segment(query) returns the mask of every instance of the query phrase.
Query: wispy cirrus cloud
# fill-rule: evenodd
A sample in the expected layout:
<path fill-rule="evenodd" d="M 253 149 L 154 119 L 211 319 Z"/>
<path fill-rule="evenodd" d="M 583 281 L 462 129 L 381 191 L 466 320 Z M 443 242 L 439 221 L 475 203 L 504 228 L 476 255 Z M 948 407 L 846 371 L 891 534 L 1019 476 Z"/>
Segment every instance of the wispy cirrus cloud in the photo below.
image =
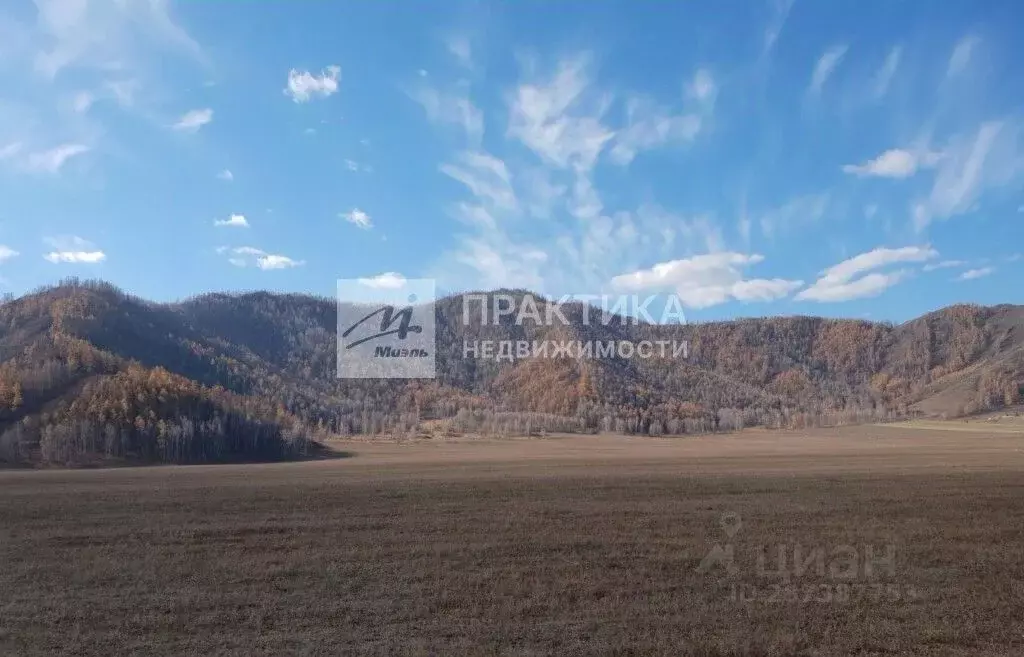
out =
<path fill-rule="evenodd" d="M 457 126 L 461 129 L 470 144 L 475 146 L 481 142 L 484 132 L 484 121 L 483 114 L 470 97 L 468 82 L 462 81 L 450 89 L 442 90 L 423 82 L 409 92 L 409 96 L 422 106 L 429 120 L 434 123 Z"/>
<path fill-rule="evenodd" d="M 924 266 L 922 271 L 930 272 L 942 269 L 955 268 L 969 265 L 967 261 L 959 260 L 944 260 L 937 263 L 931 263 Z"/>
<path fill-rule="evenodd" d="M 889 52 L 883 64 L 876 74 L 873 84 L 872 93 L 873 100 L 879 101 L 885 97 L 896 74 L 900 64 L 903 50 L 902 46 L 894 46 Z"/>
<path fill-rule="evenodd" d="M 947 67 L 947 77 L 950 78 L 957 76 L 966 70 L 971 60 L 974 51 L 980 43 L 980 39 L 973 35 L 966 35 L 959 40 L 955 45 L 950 56 Z"/>
<path fill-rule="evenodd" d="M 912 204 L 913 226 L 918 230 L 924 230 L 931 222 L 971 213 L 985 193 L 1000 190 L 1012 190 L 1024 182 L 1024 158 L 1020 156 L 1024 131 L 1019 121 L 1007 119 L 983 122 L 973 134 L 960 134 L 953 137 L 943 149 L 943 157 L 937 167 L 930 194 Z"/>
<path fill-rule="evenodd" d="M 848 46 L 844 44 L 839 44 L 831 47 L 822 54 L 817 61 L 812 74 L 808 89 L 808 93 L 814 97 L 820 94 L 824 86 L 833 74 L 844 58 L 848 50 Z"/>
<path fill-rule="evenodd" d="M 615 135 L 614 131 L 605 125 L 602 118 L 609 103 L 608 97 L 601 94 L 588 94 L 590 57 L 586 54 L 560 61 L 553 74 L 547 77 L 542 76 L 518 86 L 511 99 L 508 135 L 520 141 L 547 163 L 562 168 L 571 168 L 585 173 L 593 167 L 602 151 Z"/>
<path fill-rule="evenodd" d="M 910 246 L 899 248 L 878 248 L 851 258 L 825 270 L 819 279 L 796 295 L 795 299 L 822 302 L 838 302 L 877 296 L 890 287 L 905 279 L 909 273 L 906 269 L 883 272 L 877 270 L 900 264 L 923 262 L 938 256 L 938 252 L 928 246 Z"/>
<path fill-rule="evenodd" d="M 977 268 L 968 270 L 960 274 L 956 279 L 958 281 L 967 281 L 982 278 L 990 275 L 995 272 L 995 268 L 989 266 L 987 267 Z"/>
<path fill-rule="evenodd" d="M 487 153 L 472 151 L 466 151 L 459 154 L 454 163 L 440 165 L 441 171 L 450 177 L 464 184 L 475 197 L 496 208 L 510 210 L 517 208 L 517 200 L 512 185 L 510 172 L 503 161 Z"/>

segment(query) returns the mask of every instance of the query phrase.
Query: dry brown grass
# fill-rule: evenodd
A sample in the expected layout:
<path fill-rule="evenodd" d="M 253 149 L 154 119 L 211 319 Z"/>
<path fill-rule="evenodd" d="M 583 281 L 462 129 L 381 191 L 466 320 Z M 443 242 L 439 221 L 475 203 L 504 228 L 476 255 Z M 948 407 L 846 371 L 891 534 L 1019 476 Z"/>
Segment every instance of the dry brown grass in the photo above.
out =
<path fill-rule="evenodd" d="M 801 434 L 754 432 L 728 437 L 662 440 L 603 437 L 434 445 L 347 444 L 355 458 L 290 464 L 0 473 L 0 654 L 470 654 L 861 655 L 1024 655 L 1024 437 L 1001 434 L 926 431 L 888 427 Z M 869 578 L 861 566 L 851 580 L 812 571 L 786 581 L 758 573 L 756 554 L 767 545 L 773 570 L 778 545 L 826 550 L 894 546 L 895 569 Z M 737 572 L 696 570 L 716 544 L 732 545 Z M 730 537 L 719 524 L 726 513 L 737 514 L 743 525 Z M 751 600 L 732 596 L 734 584 Z"/>

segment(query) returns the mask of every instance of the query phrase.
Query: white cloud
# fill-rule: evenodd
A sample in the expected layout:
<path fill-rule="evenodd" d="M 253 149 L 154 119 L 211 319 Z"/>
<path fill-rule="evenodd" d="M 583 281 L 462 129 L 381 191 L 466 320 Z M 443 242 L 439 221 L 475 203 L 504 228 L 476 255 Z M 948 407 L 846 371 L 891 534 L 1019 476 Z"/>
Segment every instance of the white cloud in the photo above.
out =
<path fill-rule="evenodd" d="M 994 273 L 995 268 L 991 267 L 983 267 L 981 268 L 971 269 L 960 274 L 956 280 L 961 281 L 967 281 L 982 278 Z"/>
<path fill-rule="evenodd" d="M 451 36 L 446 41 L 446 45 L 449 51 L 464 68 L 472 68 L 472 49 L 471 44 L 468 38 L 464 36 Z"/>
<path fill-rule="evenodd" d="M 91 93 L 83 90 L 75 95 L 72 101 L 72 106 L 75 112 L 80 113 L 86 113 L 95 101 L 95 96 Z"/>
<path fill-rule="evenodd" d="M 928 272 L 934 271 L 942 269 L 953 268 L 965 266 L 969 263 L 965 261 L 961 260 L 946 260 L 936 263 L 928 264 L 923 267 L 923 271 Z"/>
<path fill-rule="evenodd" d="M 714 79 L 710 71 L 702 68 L 697 70 L 692 81 L 688 84 L 687 92 L 690 97 L 704 104 L 712 104 L 717 94 L 717 87 Z"/>
<path fill-rule="evenodd" d="M 177 130 L 188 132 L 195 132 L 212 121 L 213 117 L 213 110 L 208 108 L 189 111 L 182 115 L 176 123 L 172 127 Z"/>
<path fill-rule="evenodd" d="M 773 47 L 782 31 L 784 25 L 795 0 L 774 0 L 771 20 L 765 30 L 763 52 L 768 53 Z"/>
<path fill-rule="evenodd" d="M 612 287 L 625 292 L 637 292 L 661 289 L 672 289 L 684 305 L 694 308 L 704 308 L 721 304 L 733 299 L 744 302 L 766 302 L 783 298 L 802 286 L 802 281 L 779 279 L 743 279 L 742 268 L 763 262 L 763 256 L 728 252 L 701 255 L 660 263 L 651 268 L 617 276 L 612 279 Z"/>
<path fill-rule="evenodd" d="M 229 169 L 225 169 L 217 174 L 218 179 L 230 182 L 234 179 L 233 173 Z"/>
<path fill-rule="evenodd" d="M 508 135 L 519 140 L 547 163 L 562 168 L 572 168 L 578 171 L 589 171 L 615 133 L 604 125 L 601 118 L 607 106 L 607 99 L 603 98 L 587 103 L 584 97 L 589 85 L 587 72 L 588 58 L 581 56 L 576 58 L 562 61 L 550 79 L 519 85 L 511 99 Z"/>
<path fill-rule="evenodd" d="M 979 44 L 979 38 L 969 35 L 960 39 L 955 46 L 952 52 L 948 63 L 947 72 L 947 77 L 952 77 L 958 75 L 966 69 L 971 59 L 973 50 Z"/>
<path fill-rule="evenodd" d="M 18 256 L 19 254 L 18 252 L 5 245 L 0 245 L 0 263 L 4 262 Z"/>
<path fill-rule="evenodd" d="M 627 125 L 615 135 L 610 154 L 611 159 L 615 164 L 625 165 L 630 163 L 640 151 L 652 149 L 673 142 L 691 142 L 701 130 L 701 116 L 694 114 L 684 114 L 674 115 L 650 101 L 639 98 L 631 98 L 627 103 Z"/>
<path fill-rule="evenodd" d="M 222 247 L 217 250 L 219 254 L 227 254 L 229 263 L 237 267 L 244 268 L 252 265 L 264 271 L 271 270 L 288 269 L 305 265 L 305 261 L 299 261 L 283 255 L 270 254 L 259 248 L 248 246 L 230 248 Z"/>
<path fill-rule="evenodd" d="M 826 193 L 804 195 L 797 197 L 778 207 L 765 212 L 760 218 L 759 222 L 763 235 L 770 238 L 781 232 L 818 221 L 823 217 L 828 207 L 830 196 Z"/>
<path fill-rule="evenodd" d="M 1020 155 L 1022 129 L 1017 123 L 1005 121 L 989 121 L 981 125 L 973 136 L 956 136 L 943 151 L 943 157 L 939 166 L 928 198 L 917 202 L 914 207 L 914 225 L 920 231 L 935 219 L 944 219 L 971 212 L 985 191 L 1001 188 L 1011 188 L 1024 178 L 1024 162 Z"/>
<path fill-rule="evenodd" d="M 345 220 L 362 229 L 367 230 L 373 228 L 373 222 L 371 217 L 365 212 L 357 208 L 353 208 L 352 210 L 341 215 Z"/>
<path fill-rule="evenodd" d="M 43 240 L 54 250 L 42 256 L 48 261 L 55 264 L 99 264 L 106 260 L 106 254 L 89 241 L 76 236 L 59 236 Z"/>
<path fill-rule="evenodd" d="M 514 209 L 517 205 L 517 200 L 511 184 L 511 176 L 504 162 L 484 152 L 465 151 L 459 155 L 457 164 L 444 164 L 439 168 L 442 172 L 465 185 L 475 197 L 501 209 Z"/>
<path fill-rule="evenodd" d="M 97 264 L 102 262 L 106 259 L 106 255 L 101 251 L 76 251 L 72 252 L 51 252 L 43 256 L 48 261 L 55 264 L 61 263 L 74 264 Z"/>
<path fill-rule="evenodd" d="M 825 84 L 834 72 L 844 57 L 848 49 L 847 45 L 837 45 L 830 48 L 820 56 L 816 64 L 810 81 L 809 92 L 813 95 L 819 94 Z"/>
<path fill-rule="evenodd" d="M 942 158 L 939 154 L 928 152 L 913 152 L 901 149 L 890 149 L 873 159 L 859 165 L 846 164 L 841 169 L 846 173 L 866 177 L 906 178 L 912 176 L 920 169 L 936 166 Z"/>
<path fill-rule="evenodd" d="M 229 218 L 224 220 L 216 220 L 213 224 L 217 227 L 226 227 L 249 228 L 249 223 L 244 215 L 236 214 L 231 214 Z"/>
<path fill-rule="evenodd" d="M 69 143 L 44 151 L 27 154 L 19 164 L 20 168 L 28 172 L 56 174 L 71 159 L 89 151 L 89 147 L 82 144 Z"/>
<path fill-rule="evenodd" d="M 823 302 L 836 302 L 876 296 L 905 278 L 907 273 L 904 269 L 886 274 L 874 271 L 894 264 L 920 262 L 936 257 L 938 253 L 929 246 L 912 246 L 894 249 L 888 248 L 877 248 L 844 261 L 822 272 L 822 276 L 812 285 L 797 294 L 796 299 Z"/>
<path fill-rule="evenodd" d="M 138 65 L 139 55 L 147 51 L 182 54 L 196 60 L 204 60 L 202 50 L 174 21 L 170 14 L 167 0 L 150 0 L 143 2 L 80 0 L 36 0 L 37 22 L 30 41 L 34 44 L 45 44 L 33 49 L 34 68 L 45 76 L 53 78 L 66 69 L 88 68 L 103 71 L 123 70 Z"/>
<path fill-rule="evenodd" d="M 875 100 L 881 100 L 887 93 L 893 79 L 898 69 L 902 55 L 902 46 L 896 46 L 891 49 L 884 62 L 875 77 L 872 93 Z"/>
<path fill-rule="evenodd" d="M 23 148 L 21 142 L 11 142 L 0 149 L 0 161 L 7 160 L 13 158 L 21 152 Z"/>
<path fill-rule="evenodd" d="M 386 272 L 370 278 L 359 278 L 358 282 L 363 285 L 376 289 L 398 289 L 404 286 L 407 280 L 402 274 L 394 272 Z"/>
<path fill-rule="evenodd" d="M 305 103 L 317 97 L 325 98 L 338 92 L 341 71 L 340 66 L 330 65 L 318 76 L 306 71 L 300 71 L 294 68 L 289 72 L 287 85 L 283 93 L 291 98 L 296 103 Z"/>
<path fill-rule="evenodd" d="M 368 164 L 362 164 L 357 161 L 350 159 L 345 159 L 344 162 L 347 169 L 352 172 L 356 172 L 373 173 L 373 167 Z"/>
<path fill-rule="evenodd" d="M 482 112 L 476 107 L 470 98 L 466 85 L 462 85 L 454 91 L 448 92 L 443 92 L 425 85 L 409 93 L 410 97 L 423 107 L 429 120 L 435 123 L 456 125 L 462 129 L 471 143 L 475 145 L 480 143 L 484 132 L 484 120 Z"/>
<path fill-rule="evenodd" d="M 275 270 L 292 268 L 304 265 L 305 261 L 296 261 L 286 256 L 280 255 L 268 254 L 257 258 L 257 265 L 260 270 Z"/>

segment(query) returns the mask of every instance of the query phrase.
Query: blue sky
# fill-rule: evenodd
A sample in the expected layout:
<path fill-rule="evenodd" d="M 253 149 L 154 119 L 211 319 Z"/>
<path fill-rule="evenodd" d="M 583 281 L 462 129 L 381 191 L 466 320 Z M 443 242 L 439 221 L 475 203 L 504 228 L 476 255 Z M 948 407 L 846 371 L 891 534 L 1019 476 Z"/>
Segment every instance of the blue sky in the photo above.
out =
<path fill-rule="evenodd" d="M 65 276 L 102 278 L 149 299 L 172 300 L 207 291 L 264 289 L 332 295 L 338 278 L 367 278 L 384 287 L 400 277 L 435 277 L 441 290 L 524 287 L 549 294 L 676 292 L 696 319 L 795 313 L 901 320 L 955 302 L 1024 303 L 1024 71 L 1024 7 L 1018 2 L 748 0 L 743 2 L 193 2 L 81 0 L 12 0 L 0 10 L 0 286 L 17 295 Z"/>

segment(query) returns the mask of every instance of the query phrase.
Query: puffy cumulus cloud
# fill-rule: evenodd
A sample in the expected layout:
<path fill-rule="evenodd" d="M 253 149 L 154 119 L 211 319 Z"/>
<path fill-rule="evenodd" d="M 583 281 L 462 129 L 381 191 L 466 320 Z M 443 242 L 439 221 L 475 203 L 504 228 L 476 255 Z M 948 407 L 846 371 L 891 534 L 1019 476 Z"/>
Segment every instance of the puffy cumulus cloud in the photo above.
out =
<path fill-rule="evenodd" d="M 53 250 L 43 256 L 45 260 L 55 264 L 99 264 L 106 260 L 106 254 L 89 241 L 77 236 L 60 236 L 45 239 L 44 242 Z"/>
<path fill-rule="evenodd" d="M 359 284 L 376 289 L 399 289 L 406 285 L 407 280 L 402 274 L 395 272 L 387 272 L 371 277 L 357 279 Z"/>
<path fill-rule="evenodd" d="M 172 127 L 176 130 L 184 132 L 196 132 L 202 127 L 213 121 L 213 109 L 205 108 L 188 111 L 175 122 Z"/>
<path fill-rule="evenodd" d="M 995 267 L 983 267 L 967 270 L 959 275 L 956 280 L 961 281 L 967 281 L 982 278 L 990 275 L 995 272 Z"/>
<path fill-rule="evenodd" d="M 756 254 L 745 254 L 733 252 L 722 252 L 701 255 L 660 263 L 650 268 L 616 276 L 612 280 L 613 288 L 625 292 L 638 292 L 656 290 L 672 290 L 686 306 L 700 309 L 736 300 L 743 302 L 769 302 L 785 297 L 803 285 L 802 281 L 781 279 L 744 279 L 743 268 L 763 262 L 763 256 Z"/>
<path fill-rule="evenodd" d="M 890 149 L 873 159 L 858 165 L 853 164 L 843 165 L 842 170 L 846 173 L 866 177 L 906 178 L 914 175 L 919 169 L 933 167 L 937 165 L 941 159 L 941 154 L 928 152 L 914 152 L 902 149 Z"/>
<path fill-rule="evenodd" d="M 797 294 L 796 299 L 823 302 L 838 302 L 877 296 L 887 289 L 903 280 L 910 273 L 905 269 L 887 272 L 874 271 L 897 264 L 925 262 L 939 255 L 935 250 L 927 246 L 909 246 L 900 248 L 877 248 L 869 252 L 863 253 L 826 269 L 815 283 Z"/>
<path fill-rule="evenodd" d="M 369 214 L 357 208 L 354 208 L 346 213 L 339 215 L 346 221 L 362 229 L 367 230 L 371 229 L 373 226 L 373 221 Z"/>
<path fill-rule="evenodd" d="M 302 71 L 292 68 L 289 73 L 286 87 L 282 93 L 288 96 L 296 103 L 304 103 L 316 98 L 326 98 L 338 92 L 341 69 L 338 65 L 330 65 L 317 76 L 308 71 Z"/>
<path fill-rule="evenodd" d="M 217 249 L 218 254 L 227 255 L 229 263 L 239 268 L 254 267 L 265 271 L 287 269 L 304 266 L 306 261 L 296 260 L 284 255 L 268 253 L 261 249 L 249 246 L 243 246 L 234 248 L 222 247 Z"/>
<path fill-rule="evenodd" d="M 5 245 L 0 245 L 0 264 L 21 254 L 9 247 Z"/>
<path fill-rule="evenodd" d="M 217 227 L 249 228 L 250 226 L 245 216 L 240 214 L 231 214 L 228 219 L 220 220 L 216 220 L 213 224 Z"/>

